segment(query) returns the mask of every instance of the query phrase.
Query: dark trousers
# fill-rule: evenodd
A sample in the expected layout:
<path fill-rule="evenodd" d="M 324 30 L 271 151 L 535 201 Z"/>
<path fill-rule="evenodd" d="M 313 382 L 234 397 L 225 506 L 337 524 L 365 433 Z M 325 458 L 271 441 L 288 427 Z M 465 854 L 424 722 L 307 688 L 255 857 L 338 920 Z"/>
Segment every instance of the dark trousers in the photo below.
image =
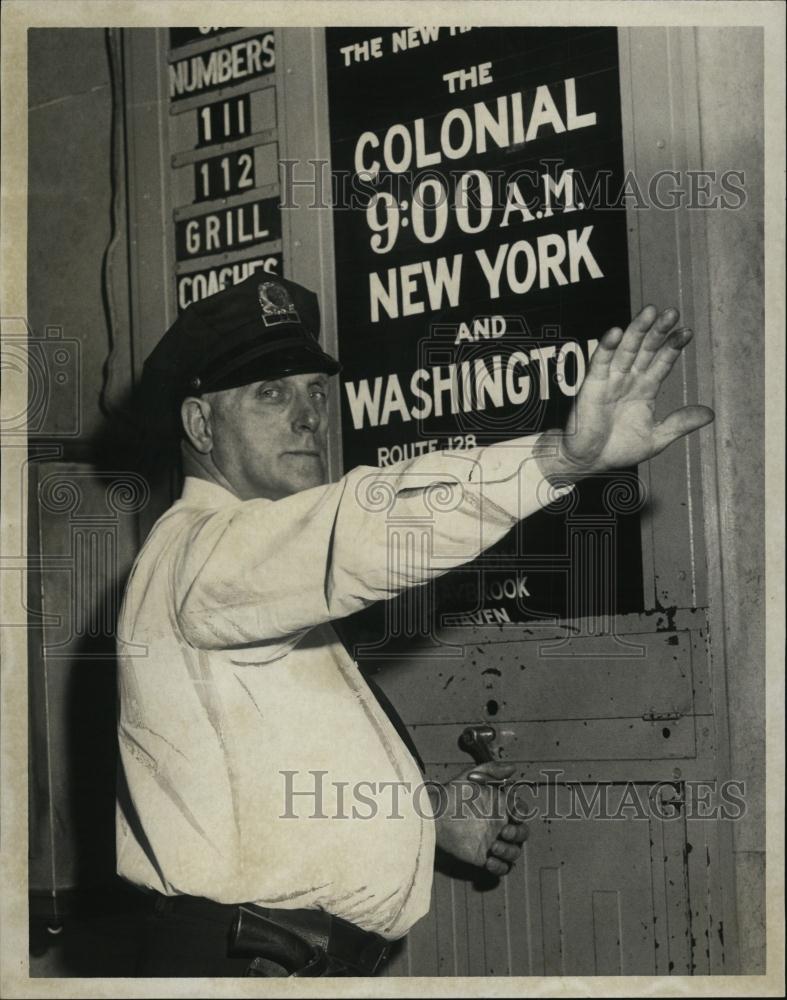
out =
<path fill-rule="evenodd" d="M 240 977 L 252 974 L 257 976 L 284 977 L 289 973 L 275 962 L 263 958 L 233 957 L 228 956 L 230 928 L 238 910 L 237 906 L 214 903 L 196 907 L 177 905 L 182 902 L 188 902 L 189 897 L 179 897 L 173 900 L 157 895 L 146 919 L 137 974 L 141 977 Z M 351 976 L 360 974 L 336 958 L 329 958 L 326 968 L 320 973 L 324 976 Z"/>

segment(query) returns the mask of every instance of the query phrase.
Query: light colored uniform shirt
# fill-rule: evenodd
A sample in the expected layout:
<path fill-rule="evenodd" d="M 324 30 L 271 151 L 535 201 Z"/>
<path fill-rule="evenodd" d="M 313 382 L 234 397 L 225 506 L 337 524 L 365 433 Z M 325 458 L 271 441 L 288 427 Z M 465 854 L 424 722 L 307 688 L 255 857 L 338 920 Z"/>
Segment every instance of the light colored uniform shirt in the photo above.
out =
<path fill-rule="evenodd" d="M 385 469 L 358 467 L 340 480 L 278 500 L 240 500 L 218 485 L 187 477 L 182 497 L 158 520 L 137 559 L 127 586 L 119 622 L 119 739 L 123 782 L 117 809 L 117 869 L 124 878 L 168 895 L 186 893 L 226 903 L 254 902 L 269 907 L 321 908 L 393 940 L 403 935 L 429 909 L 435 841 L 434 823 L 418 767 L 329 623 L 463 564 L 500 539 L 520 519 L 552 500 L 530 453 L 535 437 L 468 451 L 430 453 Z M 395 802 L 388 782 L 399 783 Z"/>

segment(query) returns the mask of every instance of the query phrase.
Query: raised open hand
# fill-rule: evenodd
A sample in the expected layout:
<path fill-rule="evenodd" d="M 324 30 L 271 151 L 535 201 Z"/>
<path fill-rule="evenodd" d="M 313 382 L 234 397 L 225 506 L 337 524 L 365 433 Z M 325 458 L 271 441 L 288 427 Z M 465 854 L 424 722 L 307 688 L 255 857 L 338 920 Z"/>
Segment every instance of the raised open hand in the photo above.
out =
<path fill-rule="evenodd" d="M 669 308 L 660 313 L 651 304 L 635 316 L 625 331 L 616 327 L 605 333 L 593 355 L 586 377 L 576 398 L 564 431 L 545 435 L 539 462 L 544 475 L 572 478 L 634 465 L 652 458 L 677 439 L 711 422 L 715 415 L 710 408 L 698 405 L 681 407 L 659 422 L 654 417 L 655 401 L 661 385 L 692 336 L 689 329 L 673 329 L 679 318 L 677 309 Z"/>

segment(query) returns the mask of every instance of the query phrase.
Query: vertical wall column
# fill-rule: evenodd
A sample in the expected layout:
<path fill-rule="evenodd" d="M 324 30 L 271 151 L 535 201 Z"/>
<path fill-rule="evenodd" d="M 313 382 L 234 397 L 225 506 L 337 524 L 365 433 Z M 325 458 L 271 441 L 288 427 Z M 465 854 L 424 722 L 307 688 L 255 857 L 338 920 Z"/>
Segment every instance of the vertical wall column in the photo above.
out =
<path fill-rule="evenodd" d="M 747 811 L 733 831 L 741 973 L 765 972 L 765 607 L 763 599 L 765 559 L 764 430 L 763 376 L 764 372 L 763 145 L 763 31 L 759 28 L 695 28 L 699 134 L 704 168 L 736 172 L 746 197 L 735 211 L 705 211 L 694 215 L 695 236 L 704 241 L 708 252 L 695 256 L 695 267 L 702 270 L 708 335 L 700 358 L 702 395 L 711 398 L 717 416 L 711 432 L 715 440 L 715 465 L 705 470 L 712 477 L 718 501 L 705 513 L 709 532 L 718 532 L 718 546 L 708 545 L 720 608 L 714 654 L 726 662 L 731 778 L 745 782 Z M 730 108 L 735 108 L 734 128 L 730 121 Z"/>

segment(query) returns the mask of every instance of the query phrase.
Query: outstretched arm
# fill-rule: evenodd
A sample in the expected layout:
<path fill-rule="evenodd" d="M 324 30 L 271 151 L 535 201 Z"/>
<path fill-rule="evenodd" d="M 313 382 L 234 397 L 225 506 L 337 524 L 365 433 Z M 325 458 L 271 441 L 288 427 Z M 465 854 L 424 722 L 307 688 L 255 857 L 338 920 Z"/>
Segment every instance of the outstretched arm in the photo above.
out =
<path fill-rule="evenodd" d="M 674 411 L 659 422 L 654 415 L 656 398 L 663 382 L 692 336 L 691 330 L 675 327 L 680 315 L 673 307 L 660 312 L 649 304 L 636 315 L 626 329 L 614 328 L 605 333 L 593 355 L 587 375 L 576 398 L 564 431 L 547 433 L 542 437 L 538 462 L 543 474 L 553 480 L 572 480 L 605 471 L 634 465 L 652 458 L 677 439 L 711 422 L 714 418 L 713 410 L 704 406 L 687 406 Z"/>
<path fill-rule="evenodd" d="M 186 640 L 199 648 L 220 649 L 270 642 L 273 658 L 305 630 L 421 584 L 471 560 L 505 535 L 515 523 L 549 502 L 548 491 L 539 490 L 543 478 L 568 480 L 646 461 L 676 439 L 714 419 L 707 407 L 685 407 L 657 423 L 653 413 L 658 389 L 691 336 L 686 330 L 669 333 L 677 321 L 677 310 L 667 310 L 657 317 L 655 307 L 647 306 L 626 329 L 606 332 L 595 352 L 565 429 L 459 452 L 428 453 L 386 469 L 357 467 L 336 483 L 307 490 L 277 501 L 249 500 L 186 517 L 175 551 L 178 619 Z M 425 523 L 430 536 L 425 556 L 417 545 L 411 554 L 401 524 Z"/>

